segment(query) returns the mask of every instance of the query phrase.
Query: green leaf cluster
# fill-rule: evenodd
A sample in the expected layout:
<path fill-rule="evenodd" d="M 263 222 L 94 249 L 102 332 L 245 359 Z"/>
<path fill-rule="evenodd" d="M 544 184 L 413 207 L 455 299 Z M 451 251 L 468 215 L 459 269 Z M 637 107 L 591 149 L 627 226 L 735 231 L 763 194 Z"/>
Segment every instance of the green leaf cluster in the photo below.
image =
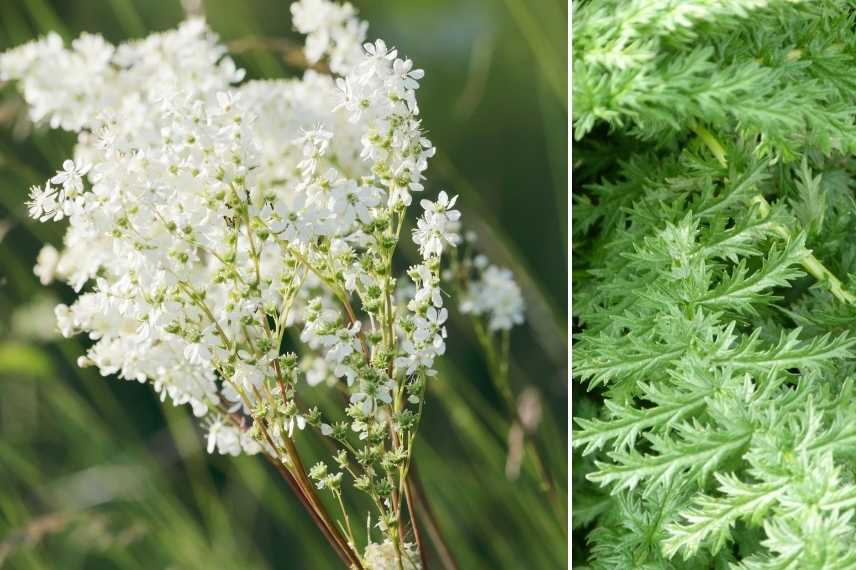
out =
<path fill-rule="evenodd" d="M 854 15 L 847 1 L 739 0 L 599 0 L 574 4 L 573 116 L 576 139 L 583 137 L 601 122 L 653 141 L 674 138 L 692 121 L 736 129 L 747 136 L 760 137 L 763 151 L 795 157 L 807 142 L 826 151 L 853 152 L 855 145 L 853 94 L 856 82 L 851 71 L 856 49 L 856 37 L 853 33 Z"/>
<path fill-rule="evenodd" d="M 854 200 L 856 91 L 851 83 L 856 56 L 856 28 L 852 7 L 846 2 L 608 0 L 575 4 L 573 69 L 574 163 L 574 338 L 575 484 L 577 550 L 592 568 L 659 568 L 826 569 L 856 567 L 856 246 L 856 204 Z"/>

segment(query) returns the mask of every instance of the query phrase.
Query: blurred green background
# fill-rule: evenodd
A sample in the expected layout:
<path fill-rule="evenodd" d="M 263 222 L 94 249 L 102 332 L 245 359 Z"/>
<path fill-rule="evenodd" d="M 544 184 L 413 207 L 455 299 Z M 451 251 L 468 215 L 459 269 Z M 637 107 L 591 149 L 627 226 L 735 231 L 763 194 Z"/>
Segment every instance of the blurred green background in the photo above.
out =
<path fill-rule="evenodd" d="M 449 351 L 432 386 L 416 452 L 416 465 L 436 518 L 461 568 L 562 568 L 568 564 L 561 509 L 567 490 L 567 4 L 561 0 L 413 0 L 405 2 L 353 1 L 370 26 L 369 38 L 382 37 L 427 71 L 419 93 L 424 124 L 439 152 L 428 171 L 428 193 L 458 193 L 466 224 L 478 233 L 481 247 L 496 263 L 512 267 L 527 301 L 527 325 L 513 330 L 512 381 L 516 394 L 528 386 L 540 391 L 544 412 L 537 441 L 559 488 L 551 503 L 527 465 L 514 481 L 505 477 L 508 423 L 467 320 L 453 313 Z M 336 568 L 338 563 L 275 471 L 260 458 L 207 456 L 202 435 L 186 410 L 161 405 L 148 386 L 101 376 L 74 363 L 87 344 L 86 338 L 60 339 L 53 333 L 52 304 L 72 301 L 74 293 L 61 284 L 43 288 L 31 271 L 42 243 L 60 245 L 63 226 L 28 221 L 24 202 L 30 185 L 44 182 L 70 153 L 74 137 L 29 124 L 13 85 L 0 86 L 0 568 Z M 100 33 L 113 42 L 175 27 L 186 9 L 178 0 L 0 0 L 0 52 L 54 29 L 68 41 L 83 31 Z M 209 24 L 226 41 L 294 36 L 287 3 L 274 0 L 204 0 L 201 4 Z M 253 49 L 234 56 L 251 78 L 300 75 L 276 53 Z"/>

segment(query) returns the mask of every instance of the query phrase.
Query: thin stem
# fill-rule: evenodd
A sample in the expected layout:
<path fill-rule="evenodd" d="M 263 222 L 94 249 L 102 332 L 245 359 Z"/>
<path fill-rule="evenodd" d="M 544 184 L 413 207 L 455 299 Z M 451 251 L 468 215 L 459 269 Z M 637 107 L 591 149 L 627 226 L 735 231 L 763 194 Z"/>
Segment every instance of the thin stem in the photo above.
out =
<path fill-rule="evenodd" d="M 341 492 L 339 491 L 335 491 L 335 495 L 337 499 L 338 503 L 344 519 L 347 532 L 350 544 L 354 549 L 356 546 L 356 541 L 352 529 L 349 515 L 344 505 Z"/>
<path fill-rule="evenodd" d="M 401 515 L 401 508 L 400 499 L 398 491 L 402 486 L 403 476 L 402 468 L 399 468 L 399 478 L 398 485 L 392 489 L 391 497 L 392 505 L 392 509 L 396 516 L 397 528 L 397 539 L 395 542 L 396 551 L 398 555 L 399 563 L 401 565 L 401 547 L 403 546 L 404 536 Z M 393 408 L 393 413 L 390 417 L 389 422 L 389 428 L 393 446 L 393 450 L 397 450 L 401 448 L 401 444 L 392 418 L 396 410 Z"/>
<path fill-rule="evenodd" d="M 297 496 L 304 508 L 321 531 L 325 538 L 342 561 L 346 567 L 351 568 L 351 557 L 342 549 L 340 545 L 331 534 L 306 497 L 302 492 L 291 473 L 278 461 L 265 453 L 265 456 L 287 482 L 293 493 Z"/>
<path fill-rule="evenodd" d="M 352 556 L 331 531 L 327 522 L 323 520 L 316 508 L 308 498 L 303 488 L 291 472 L 279 459 L 265 452 L 264 457 L 272 464 L 286 481 L 292 491 L 298 498 L 303 506 L 336 553 L 348 568 L 352 568 Z M 277 454 L 278 448 L 269 434 L 263 422 L 259 421 L 259 425 L 264 436 L 272 450 Z M 230 416 L 238 425 L 240 429 L 244 429 L 243 422 L 238 422 L 234 417 Z"/>
<path fill-rule="evenodd" d="M 428 535 L 432 542 L 443 566 L 444 570 L 459 570 L 457 563 L 443 536 L 433 511 L 426 499 L 423 487 L 416 471 L 415 466 L 411 466 L 410 478 L 412 485 L 410 491 L 418 513 L 422 518 L 425 524 Z"/>
<path fill-rule="evenodd" d="M 501 354 L 498 355 L 493 343 L 492 338 L 478 319 L 473 319 L 476 335 L 487 356 L 489 375 L 495 388 L 501 396 L 507 412 L 512 421 L 522 426 L 526 424 L 521 417 L 512 392 L 508 378 L 508 369 L 509 331 L 504 331 L 503 337 L 501 341 Z M 529 454 L 532 458 L 533 466 L 540 483 L 541 488 L 558 507 L 559 501 L 552 478 L 548 471 L 538 449 L 535 445 L 528 445 Z"/>
<path fill-rule="evenodd" d="M 801 261 L 801 265 L 805 268 L 807 272 L 820 282 L 826 284 L 832 294 L 842 302 L 849 304 L 856 304 L 856 297 L 846 289 L 841 281 L 828 269 L 810 252 L 805 255 Z M 770 206 L 766 199 L 760 194 L 752 198 L 752 202 L 758 204 L 760 215 L 764 218 L 768 217 L 770 210 Z M 784 239 L 789 241 L 792 237 L 788 229 L 779 224 L 773 224 L 772 228 Z"/>
<path fill-rule="evenodd" d="M 424 545 L 417 521 L 415 506 L 413 496 L 412 482 L 409 474 L 404 476 L 404 492 L 414 537 L 421 562 L 422 570 L 428 570 L 428 563 Z"/>
<path fill-rule="evenodd" d="M 393 542 L 396 554 L 396 558 L 397 570 L 404 570 L 403 563 L 401 542 L 401 538 L 400 533 L 396 532 L 398 536 L 396 536 Z"/>
<path fill-rule="evenodd" d="M 405 499 L 407 504 L 410 521 L 423 569 L 427 568 L 428 560 L 416 514 L 415 505 L 413 499 L 414 492 L 411 477 L 411 469 L 415 469 L 412 450 L 417 432 L 421 421 L 425 399 L 426 382 L 422 381 L 419 396 L 419 402 L 416 417 L 416 424 L 409 430 L 407 441 L 407 458 L 403 467 L 401 475 L 404 485 Z"/>
<path fill-rule="evenodd" d="M 312 484 L 308 479 L 296 448 L 290 438 L 283 434 L 282 440 L 285 447 L 285 451 L 293 467 L 293 471 L 287 470 L 292 477 L 297 488 L 301 490 L 301 495 L 307 502 L 331 538 L 345 554 L 349 562 L 347 566 L 351 568 L 363 569 L 360 558 L 346 541 L 334 524 L 323 505 L 315 494 Z M 268 431 L 264 422 L 259 418 L 255 418 L 265 438 L 274 452 L 281 453 Z M 238 391 L 247 407 L 249 405 L 247 399 L 241 388 L 237 387 Z M 261 396 L 257 393 L 257 397 L 261 400 Z"/>
<path fill-rule="evenodd" d="M 295 474 L 297 481 L 301 483 L 305 491 L 310 502 L 314 505 L 317 510 L 319 515 L 328 527 L 331 533 L 339 543 L 344 545 L 349 556 L 355 567 L 362 570 L 363 567 L 359 557 L 347 543 L 330 519 L 329 515 L 317 496 L 311 483 L 306 476 L 304 468 L 298 452 L 292 441 L 287 437 L 282 437 L 289 459 L 294 465 Z"/>

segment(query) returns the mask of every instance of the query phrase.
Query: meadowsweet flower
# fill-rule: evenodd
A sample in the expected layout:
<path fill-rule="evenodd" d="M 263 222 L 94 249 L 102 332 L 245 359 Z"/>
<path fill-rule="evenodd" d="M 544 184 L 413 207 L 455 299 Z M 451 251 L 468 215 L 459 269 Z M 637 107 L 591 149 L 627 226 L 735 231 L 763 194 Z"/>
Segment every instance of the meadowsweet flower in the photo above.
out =
<path fill-rule="evenodd" d="M 510 270 L 491 265 L 483 268 L 487 262 L 485 258 L 479 258 L 483 270 L 479 278 L 470 282 L 464 299 L 461 304 L 461 312 L 487 317 L 488 327 L 491 331 L 507 330 L 524 321 L 523 309 L 524 305 L 521 291 L 514 279 Z"/>
<path fill-rule="evenodd" d="M 202 20 L 190 19 L 177 29 L 116 46 L 97 36 L 83 35 L 67 49 L 55 34 L 0 55 L 0 77 L 17 82 L 33 119 L 79 134 L 73 156 L 45 185 L 31 188 L 29 214 L 40 221 L 69 219 L 62 250 L 43 248 L 34 271 L 45 284 L 58 277 L 79 294 L 73 303 L 55 307 L 58 328 L 65 337 L 84 332 L 94 341 L 80 362 L 128 381 L 149 383 L 162 400 L 190 407 L 205 431 L 208 452 L 233 455 L 263 452 L 289 470 L 297 467 L 282 449 L 303 430 L 313 429 L 342 447 L 345 461 L 371 460 L 380 441 L 393 455 L 369 467 L 383 480 L 398 481 L 396 462 L 410 456 L 413 426 L 400 428 L 399 439 L 388 428 L 397 415 L 419 413 L 426 379 L 435 376 L 434 361 L 446 352 L 448 314 L 440 281 L 441 256 L 460 243 L 457 198 L 441 192 L 435 201 L 421 200 L 423 213 L 412 236 L 424 259 L 400 277 L 391 261 L 415 192 L 423 191 L 424 173 L 436 149 L 424 135 L 416 94 L 424 73 L 382 40 L 365 43 L 366 27 L 352 6 L 321 0 L 302 0 L 292 5 L 295 28 L 307 35 L 306 55 L 310 62 L 327 61 L 334 76 L 308 71 L 299 79 L 241 82 L 244 76 Z M 348 407 L 326 414 L 307 407 L 298 394 L 306 385 L 318 391 L 333 385 L 347 393 Z M 389 568 L 389 540 L 366 549 L 367 568 Z M 317 471 L 319 488 L 337 489 L 339 475 Z M 299 331 L 299 355 L 279 352 L 283 343 L 295 340 L 286 331 Z M 501 327 L 503 307 L 479 306 L 496 314 Z M 505 302 L 514 301 L 507 285 L 498 289 Z M 374 488 L 354 483 L 370 495 Z M 408 558 L 403 567 L 417 568 Z"/>
<path fill-rule="evenodd" d="M 440 342 L 435 339 L 436 334 L 442 339 L 446 339 L 446 330 L 444 324 L 448 317 L 448 310 L 442 307 L 439 311 L 433 306 L 427 308 L 426 312 L 424 316 L 417 316 L 415 320 L 416 330 L 413 336 L 414 339 L 421 342 L 430 339 L 434 339 L 431 344 L 436 344 Z"/>
<path fill-rule="evenodd" d="M 229 455 L 236 456 L 242 453 L 254 454 L 260 451 L 260 446 L 250 438 L 245 437 L 239 428 L 225 423 L 222 418 L 216 418 L 208 425 L 207 446 L 207 453 L 214 453 L 215 450 L 222 455 Z"/>
<path fill-rule="evenodd" d="M 393 48 L 392 49 L 388 49 L 385 42 L 381 39 L 378 39 L 373 42 L 364 43 L 363 48 L 370 58 L 380 60 L 387 60 L 395 63 L 398 54 L 397 50 Z M 372 70 L 376 68 L 368 67 Z"/>
<path fill-rule="evenodd" d="M 72 160 L 65 160 L 63 163 L 63 169 L 51 178 L 50 182 L 54 184 L 61 185 L 66 195 L 70 197 L 79 194 L 83 189 L 83 178 L 89 170 L 90 166 L 82 163 L 77 163 Z"/>
<path fill-rule="evenodd" d="M 59 260 L 59 252 L 51 245 L 44 245 L 41 249 L 38 255 L 34 272 L 39 278 L 42 285 L 48 285 L 53 282 L 58 264 Z"/>
<path fill-rule="evenodd" d="M 420 253 L 424 259 L 440 256 L 446 246 L 456 247 L 462 239 L 458 233 L 460 212 L 453 209 L 457 200 L 457 196 L 450 199 L 445 191 L 441 191 L 436 202 L 432 202 L 427 199 L 420 202 L 425 214 L 417 221 L 417 227 L 413 232 L 413 240 L 419 247 Z"/>
<path fill-rule="evenodd" d="M 359 56 L 359 47 L 366 36 L 367 24 L 356 19 L 356 11 L 350 3 L 336 4 L 323 0 L 302 0 L 291 5 L 294 27 L 300 32 L 307 35 L 305 50 L 306 57 L 312 63 L 319 62 L 325 55 L 329 56 L 331 70 L 337 73 L 345 73 Z"/>
<path fill-rule="evenodd" d="M 412 298 L 408 302 L 408 307 L 411 311 L 418 312 L 421 307 L 425 306 L 429 303 L 435 307 L 442 307 L 443 303 L 439 277 L 426 265 L 421 265 L 411 266 L 408 270 L 408 274 L 412 280 L 415 286 L 415 292 Z"/>
<path fill-rule="evenodd" d="M 327 152 L 330 142 L 333 137 L 333 133 L 326 130 L 319 124 L 314 127 L 303 131 L 303 135 L 297 140 L 302 144 L 304 160 L 297 164 L 303 177 L 307 177 L 313 175 L 317 168 L 319 159 Z"/>
<path fill-rule="evenodd" d="M 31 217 L 40 221 L 46 221 L 52 219 L 56 221 L 62 218 L 62 211 L 58 208 L 57 195 L 56 189 L 52 188 L 48 182 L 43 186 L 32 186 L 29 195 L 30 199 L 27 203 L 28 208 L 28 212 Z"/>
<path fill-rule="evenodd" d="M 371 543 L 366 547 L 364 555 L 364 567 L 368 570 L 399 570 L 402 568 L 405 570 L 418 570 L 420 567 L 416 561 L 419 558 L 414 549 L 412 544 L 406 543 L 404 547 L 405 552 L 402 558 L 402 566 L 399 566 L 396 548 L 394 543 L 389 540 L 379 543 Z"/>
<path fill-rule="evenodd" d="M 355 403 L 359 405 L 363 414 L 367 416 L 372 416 L 379 408 L 383 403 L 388 405 L 392 403 L 392 394 L 396 386 L 395 382 L 384 376 L 383 373 L 375 373 L 372 377 L 364 378 L 360 378 L 356 388 L 350 398 L 350 403 Z"/>
<path fill-rule="evenodd" d="M 350 228 L 357 221 L 362 224 L 369 224 L 373 219 L 371 209 L 381 205 L 381 192 L 377 189 L 370 186 L 359 186 L 354 180 L 340 179 L 331 188 L 327 206 L 334 217 L 343 227 Z"/>
<path fill-rule="evenodd" d="M 420 69 L 413 69 L 413 63 L 411 59 L 401 60 L 399 59 L 394 61 L 393 67 L 393 71 L 398 77 L 405 89 L 416 91 L 419 87 L 418 81 L 424 77 L 424 70 Z"/>
<path fill-rule="evenodd" d="M 295 427 L 299 430 L 304 430 L 306 426 L 306 420 L 304 416 L 296 414 L 288 418 L 285 422 L 284 426 L 284 430 L 288 435 L 290 437 L 294 436 L 293 435 Z"/>

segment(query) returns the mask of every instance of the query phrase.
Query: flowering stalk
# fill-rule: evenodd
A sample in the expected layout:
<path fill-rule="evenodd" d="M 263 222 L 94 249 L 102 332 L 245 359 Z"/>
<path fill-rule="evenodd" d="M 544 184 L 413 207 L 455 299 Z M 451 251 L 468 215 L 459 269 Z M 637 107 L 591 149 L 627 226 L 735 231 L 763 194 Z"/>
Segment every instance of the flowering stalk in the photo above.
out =
<path fill-rule="evenodd" d="M 190 406 L 206 430 L 209 454 L 263 454 L 276 467 L 346 567 L 370 570 L 425 568 L 425 550 L 416 520 L 416 499 L 411 480 L 413 446 L 422 415 L 426 388 L 435 375 L 434 360 L 445 353 L 447 311 L 440 290 L 442 257 L 459 244 L 457 200 L 441 191 L 436 201 L 420 200 L 422 211 L 412 235 L 421 261 L 397 277 L 393 260 L 415 193 L 423 191 L 424 172 L 436 149 L 423 135 L 416 93 L 424 73 L 380 40 L 365 43 L 367 28 L 350 5 L 318 0 L 301 0 L 290 7 L 296 29 L 307 36 L 303 55 L 311 68 L 299 79 L 248 82 L 201 19 L 190 19 L 175 30 L 117 46 L 85 33 L 67 48 L 55 33 L 0 55 L 0 80 L 16 80 L 33 118 L 78 135 L 75 153 L 47 183 L 31 190 L 28 213 L 38 221 L 68 221 L 63 250 L 44 249 L 35 270 L 44 284 L 59 277 L 80 294 L 74 304 L 55 308 L 63 335 L 86 332 L 95 342 L 79 362 L 125 379 L 150 383 L 163 399 Z M 332 447 L 329 461 L 305 466 L 296 441 L 310 428 Z M 344 408 L 327 412 L 303 403 L 312 391 L 328 387 L 345 392 Z M 372 500 L 370 513 L 353 513 L 347 502 L 343 480 Z M 367 517 L 371 521 L 362 546 L 352 522 Z M 331 515 L 317 492 L 328 492 L 342 518 Z"/>
<path fill-rule="evenodd" d="M 490 264 L 485 256 L 474 254 L 475 235 L 469 232 L 466 237 L 467 247 L 452 254 L 449 268 L 445 275 L 460 301 L 460 311 L 469 315 L 475 335 L 486 357 L 491 381 L 501 398 L 512 423 L 511 433 L 521 430 L 533 434 L 537 428 L 538 419 L 523 417 L 509 381 L 510 333 L 512 327 L 524 321 L 522 294 L 510 271 Z M 556 509 L 561 510 L 560 500 L 555 493 L 555 486 L 537 446 L 531 437 L 524 437 L 524 446 L 543 491 L 548 494 Z M 563 520 L 566 516 L 559 512 L 559 518 Z"/>

